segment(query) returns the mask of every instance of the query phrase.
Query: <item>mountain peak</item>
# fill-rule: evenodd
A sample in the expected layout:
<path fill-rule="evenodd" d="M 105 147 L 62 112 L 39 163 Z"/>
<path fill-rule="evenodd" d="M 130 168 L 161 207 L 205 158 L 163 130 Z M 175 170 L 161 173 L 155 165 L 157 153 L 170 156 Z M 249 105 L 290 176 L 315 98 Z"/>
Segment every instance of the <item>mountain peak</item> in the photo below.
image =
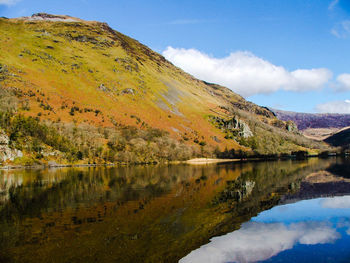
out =
<path fill-rule="evenodd" d="M 37 13 L 30 16 L 17 18 L 21 20 L 32 21 L 43 21 L 62 22 L 84 22 L 84 20 L 66 15 L 57 15 L 45 13 Z"/>

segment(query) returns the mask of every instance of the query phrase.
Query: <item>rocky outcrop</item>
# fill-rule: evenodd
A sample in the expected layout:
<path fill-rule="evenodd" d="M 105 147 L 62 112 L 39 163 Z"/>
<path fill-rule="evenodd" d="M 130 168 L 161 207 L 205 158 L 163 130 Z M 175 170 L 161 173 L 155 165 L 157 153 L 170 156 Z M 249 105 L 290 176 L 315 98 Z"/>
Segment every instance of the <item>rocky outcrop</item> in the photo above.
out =
<path fill-rule="evenodd" d="M 104 92 L 108 92 L 111 90 L 104 85 L 105 84 L 100 84 L 98 88 L 100 90 Z"/>
<path fill-rule="evenodd" d="M 286 129 L 291 132 L 298 132 L 298 128 L 296 124 L 295 123 L 295 122 L 289 120 L 289 121 L 286 122 Z"/>
<path fill-rule="evenodd" d="M 242 121 L 238 121 L 238 127 L 240 130 L 239 134 L 240 134 L 241 137 L 246 138 L 253 136 L 253 134 L 250 129 L 248 125 L 246 123 Z"/>
<path fill-rule="evenodd" d="M 117 57 L 116 59 L 115 57 L 115 62 L 116 62 L 121 66 L 127 71 L 132 72 L 139 72 L 139 68 L 138 64 L 131 59 L 132 58 L 121 58 Z"/>
<path fill-rule="evenodd" d="M 44 13 L 38 13 L 33 15 L 29 17 L 23 17 L 19 18 L 20 20 L 33 21 L 44 21 L 61 22 L 79 22 L 82 20 L 65 15 L 55 15 Z"/>
<path fill-rule="evenodd" d="M 131 88 L 127 88 L 123 90 L 122 89 L 121 94 L 126 94 L 135 95 L 135 90 Z"/>
<path fill-rule="evenodd" d="M 15 149 L 11 149 L 9 146 L 9 141 L 10 143 L 9 137 L 4 133 L 0 131 L 0 164 L 1 162 L 10 161 L 14 161 L 15 158 L 19 157 L 23 157 L 23 153 L 19 150 Z"/>
<path fill-rule="evenodd" d="M 248 138 L 254 135 L 253 134 L 248 124 L 247 124 L 243 121 L 235 117 L 232 118 L 227 120 L 215 116 L 211 116 L 211 119 L 217 127 L 226 132 L 231 132 L 240 137 L 247 138 Z"/>

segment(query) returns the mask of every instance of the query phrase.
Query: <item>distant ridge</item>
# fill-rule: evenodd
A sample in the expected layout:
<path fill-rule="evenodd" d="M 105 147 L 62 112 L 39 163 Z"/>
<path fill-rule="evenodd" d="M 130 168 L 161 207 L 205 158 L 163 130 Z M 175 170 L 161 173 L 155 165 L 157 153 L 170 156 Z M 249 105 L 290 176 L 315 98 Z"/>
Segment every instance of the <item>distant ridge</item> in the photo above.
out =
<path fill-rule="evenodd" d="M 326 142 L 333 146 L 337 147 L 342 146 L 346 146 L 350 145 L 350 128 L 346 128 L 348 129 L 344 129 L 337 133 L 336 133 L 325 139 L 325 143 Z"/>
<path fill-rule="evenodd" d="M 269 108 L 272 112 L 274 112 L 279 119 L 286 121 L 291 121 L 295 122 L 299 130 L 304 130 L 310 128 L 342 128 L 350 126 L 350 114 L 333 114 L 327 113 L 323 114 L 319 113 L 303 113 L 288 111 L 279 110 L 275 109 Z"/>

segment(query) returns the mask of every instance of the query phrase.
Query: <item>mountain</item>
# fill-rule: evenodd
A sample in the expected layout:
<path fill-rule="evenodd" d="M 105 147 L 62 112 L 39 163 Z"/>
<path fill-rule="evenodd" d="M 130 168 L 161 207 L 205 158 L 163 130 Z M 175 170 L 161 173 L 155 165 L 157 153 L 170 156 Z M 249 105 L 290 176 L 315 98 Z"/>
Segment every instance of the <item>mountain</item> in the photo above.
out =
<path fill-rule="evenodd" d="M 105 23 L 93 21 L 86 21 L 72 17 L 40 13 L 32 16 L 14 19 L 0 18 L 0 114 L 0 134 L 3 138 L 3 147 L 7 148 L 7 157 L 3 155 L 2 160 L 13 159 L 14 150 L 21 151 L 20 158 L 31 159 L 27 162 L 55 160 L 62 162 L 82 161 L 97 162 L 150 162 L 162 160 L 184 159 L 196 156 L 209 156 L 232 149 L 234 153 L 250 152 L 254 151 L 262 154 L 283 153 L 300 150 L 317 151 L 325 146 L 301 136 L 292 122 L 279 120 L 270 110 L 247 101 L 227 88 L 198 80 L 176 67 L 162 56 L 137 41 L 114 30 Z"/>
<path fill-rule="evenodd" d="M 314 139 L 319 140 L 323 140 L 332 135 L 338 132 L 344 128 L 350 126 L 350 114 L 328 114 L 330 113 L 323 114 L 301 113 L 297 112 L 285 111 L 274 109 L 269 109 L 280 119 L 286 121 L 293 121 L 297 126 L 304 136 Z"/>
<path fill-rule="evenodd" d="M 285 111 L 274 109 L 269 109 L 280 119 L 286 121 L 290 120 L 296 123 L 299 130 L 304 130 L 310 128 L 343 128 L 350 125 L 350 114 L 330 114 L 328 113 L 324 114 L 316 113 L 318 114 L 306 113 L 301 113 L 297 112 Z"/>
<path fill-rule="evenodd" d="M 325 139 L 325 143 L 326 142 L 331 145 L 337 147 L 341 146 L 346 147 L 346 146 L 349 147 L 350 143 L 350 128 L 346 128 L 332 135 Z"/>

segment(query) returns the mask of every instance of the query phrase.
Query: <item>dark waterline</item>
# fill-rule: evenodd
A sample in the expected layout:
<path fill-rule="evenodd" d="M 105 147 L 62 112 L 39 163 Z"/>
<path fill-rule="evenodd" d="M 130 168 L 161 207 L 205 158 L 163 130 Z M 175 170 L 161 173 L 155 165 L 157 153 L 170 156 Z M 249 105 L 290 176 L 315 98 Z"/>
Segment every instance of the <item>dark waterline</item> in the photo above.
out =
<path fill-rule="evenodd" d="M 210 242 L 213 237 L 244 230 L 250 225 L 267 222 L 258 222 L 258 214 L 277 205 L 297 205 L 300 200 L 345 195 L 350 191 L 348 180 L 318 183 L 304 180 L 308 175 L 326 172 L 328 177 L 347 178 L 347 161 L 335 159 L 312 159 L 301 161 L 284 161 L 249 163 L 237 163 L 197 166 L 180 165 L 95 168 L 69 168 L 42 170 L 30 170 L 0 171 L 0 262 L 176 262 L 193 251 Z M 296 243 L 294 251 L 294 257 L 303 252 L 303 244 Z M 291 255 L 283 256 L 291 249 L 280 251 L 282 262 Z M 337 260 L 344 260 L 347 255 L 341 253 Z M 277 258 L 278 254 L 267 259 Z"/>

